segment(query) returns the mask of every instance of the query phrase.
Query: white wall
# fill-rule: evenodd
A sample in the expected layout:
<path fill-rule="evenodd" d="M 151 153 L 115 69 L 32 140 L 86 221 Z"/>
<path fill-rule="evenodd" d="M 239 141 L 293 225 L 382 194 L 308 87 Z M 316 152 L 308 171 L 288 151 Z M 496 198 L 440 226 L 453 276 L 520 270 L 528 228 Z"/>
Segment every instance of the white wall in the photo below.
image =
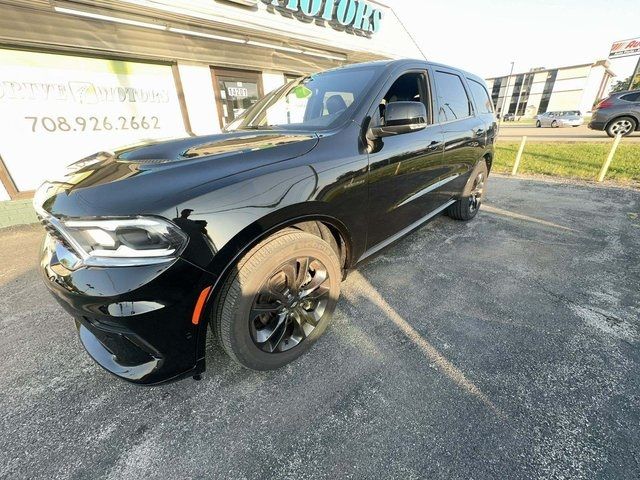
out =
<path fill-rule="evenodd" d="M 597 96 L 604 77 L 606 72 L 605 68 L 600 65 L 592 67 L 584 90 L 580 105 L 581 112 L 584 113 L 591 111 Z"/>
<path fill-rule="evenodd" d="M 516 77 L 515 75 L 503 81 L 503 84 L 507 84 L 505 83 L 508 82 L 508 87 L 505 92 L 505 98 L 499 99 L 499 103 L 496 110 L 500 110 L 503 106 L 504 101 L 504 112 L 501 112 L 501 116 L 509 111 L 511 99 L 515 88 L 515 83 Z"/>
<path fill-rule="evenodd" d="M 533 79 L 524 116 L 529 118 L 538 114 L 539 109 L 548 73 L 547 71 L 535 73 Z"/>
<path fill-rule="evenodd" d="M 585 92 L 588 88 L 590 75 L 592 71 L 592 66 L 583 66 L 559 70 L 554 86 L 549 105 L 547 111 L 558 110 L 579 110 L 583 113 L 591 109 L 591 105 L 586 109 L 584 105 Z"/>
<path fill-rule="evenodd" d="M 221 132 L 220 123 L 218 117 L 216 101 L 210 68 L 208 65 L 179 63 L 178 65 L 184 96 L 192 131 L 197 135 L 202 135 Z"/>
<path fill-rule="evenodd" d="M 548 106 L 547 111 L 570 110 L 579 110 L 583 92 L 582 90 L 577 90 L 575 91 L 567 91 L 553 92 Z"/>
<path fill-rule="evenodd" d="M 587 66 L 582 66 L 578 67 L 568 68 L 559 69 L 558 74 L 557 72 L 556 82 L 560 80 L 575 78 L 586 78 L 589 74 L 591 68 L 591 64 Z"/>
<path fill-rule="evenodd" d="M 608 59 L 610 60 L 610 69 L 614 72 L 616 76 L 615 81 L 619 80 L 623 80 L 633 74 L 634 69 L 638 61 L 638 55 L 625 57 Z"/>
<path fill-rule="evenodd" d="M 263 90 L 265 95 L 281 86 L 285 83 L 285 78 L 282 72 L 268 72 L 264 71 L 262 75 Z"/>
<path fill-rule="evenodd" d="M 6 190 L 2 184 L 0 182 L 0 201 L 2 201 L 9 200 L 10 198 Z"/>

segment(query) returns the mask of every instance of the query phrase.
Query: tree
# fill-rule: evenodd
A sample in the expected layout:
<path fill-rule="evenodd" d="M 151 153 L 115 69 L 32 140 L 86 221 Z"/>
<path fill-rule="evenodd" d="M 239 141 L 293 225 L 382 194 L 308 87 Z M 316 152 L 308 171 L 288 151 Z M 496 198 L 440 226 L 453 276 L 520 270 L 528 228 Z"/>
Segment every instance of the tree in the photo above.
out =
<path fill-rule="evenodd" d="M 630 77 L 627 77 L 626 79 L 620 80 L 617 81 L 612 84 L 610 92 L 611 93 L 621 92 L 627 90 L 629 85 L 630 79 Z"/>

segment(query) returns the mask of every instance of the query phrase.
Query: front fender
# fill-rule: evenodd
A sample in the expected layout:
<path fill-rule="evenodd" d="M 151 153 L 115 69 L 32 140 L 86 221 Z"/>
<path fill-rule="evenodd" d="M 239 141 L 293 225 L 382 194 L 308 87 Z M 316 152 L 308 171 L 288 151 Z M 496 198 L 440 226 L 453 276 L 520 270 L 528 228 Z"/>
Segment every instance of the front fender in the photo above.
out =
<path fill-rule="evenodd" d="M 246 227 L 226 243 L 222 249 L 218 251 L 211 261 L 204 269 L 213 274 L 215 280 L 207 297 L 203 320 L 199 325 L 197 339 L 197 371 L 201 372 L 205 370 L 206 338 L 208 321 L 214 313 L 217 304 L 215 302 L 223 286 L 224 281 L 242 256 L 261 241 L 278 231 L 298 223 L 308 221 L 321 221 L 329 225 L 339 232 L 345 242 L 346 252 L 346 264 L 351 265 L 353 261 L 353 240 L 347 226 L 340 220 L 329 214 L 330 208 L 328 204 L 320 202 L 307 202 L 288 206 L 270 213 L 254 222 Z"/>

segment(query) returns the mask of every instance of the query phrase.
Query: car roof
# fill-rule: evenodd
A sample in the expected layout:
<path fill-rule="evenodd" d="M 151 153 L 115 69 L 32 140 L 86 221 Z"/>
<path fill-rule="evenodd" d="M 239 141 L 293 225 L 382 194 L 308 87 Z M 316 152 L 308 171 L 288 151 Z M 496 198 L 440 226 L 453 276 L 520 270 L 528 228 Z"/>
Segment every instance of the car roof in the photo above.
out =
<path fill-rule="evenodd" d="M 426 66 L 445 68 L 453 70 L 458 72 L 462 75 L 474 80 L 484 85 L 485 83 L 483 78 L 470 72 L 463 70 L 459 68 L 439 63 L 429 61 L 422 59 L 399 59 L 397 60 L 381 60 L 351 64 L 328 70 L 328 71 L 345 70 L 355 70 L 365 68 L 375 67 L 381 70 L 386 69 L 391 69 L 405 65 L 410 66 L 420 62 Z"/>
<path fill-rule="evenodd" d="M 631 94 L 640 93 L 640 89 L 636 89 L 634 90 L 628 90 L 620 92 L 616 92 L 611 94 L 612 96 L 619 97 L 624 95 Z"/>

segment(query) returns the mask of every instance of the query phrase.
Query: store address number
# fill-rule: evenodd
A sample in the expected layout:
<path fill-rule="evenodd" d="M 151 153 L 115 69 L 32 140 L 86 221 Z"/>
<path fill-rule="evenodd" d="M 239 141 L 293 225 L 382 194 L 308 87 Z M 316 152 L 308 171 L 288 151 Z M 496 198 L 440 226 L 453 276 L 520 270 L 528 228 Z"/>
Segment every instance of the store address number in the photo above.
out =
<path fill-rule="evenodd" d="M 38 131 L 54 132 L 58 131 L 62 132 L 93 131 L 130 130 L 139 130 L 160 129 L 159 120 L 155 115 L 148 118 L 146 116 L 140 117 L 133 116 L 129 117 L 120 116 L 116 118 L 88 116 L 90 117 L 79 116 L 68 120 L 65 116 L 53 117 L 48 117 L 26 116 L 24 119 L 31 122 L 31 129 L 34 133 Z"/>

